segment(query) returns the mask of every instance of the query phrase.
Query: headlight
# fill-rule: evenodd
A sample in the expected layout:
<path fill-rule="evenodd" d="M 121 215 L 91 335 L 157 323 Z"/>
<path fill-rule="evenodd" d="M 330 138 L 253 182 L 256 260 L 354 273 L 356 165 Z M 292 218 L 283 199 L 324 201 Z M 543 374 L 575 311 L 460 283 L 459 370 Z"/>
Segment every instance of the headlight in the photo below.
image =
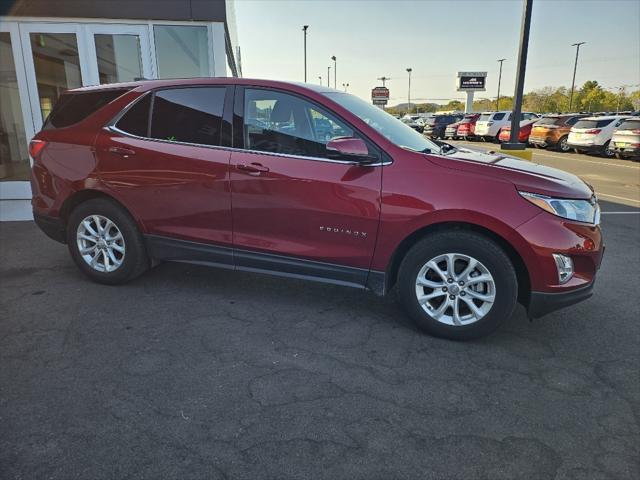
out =
<path fill-rule="evenodd" d="M 537 206 L 553 214 L 568 219 L 593 224 L 599 224 L 600 218 L 600 208 L 594 195 L 591 200 L 560 199 L 527 192 L 519 192 L 522 197 Z"/>

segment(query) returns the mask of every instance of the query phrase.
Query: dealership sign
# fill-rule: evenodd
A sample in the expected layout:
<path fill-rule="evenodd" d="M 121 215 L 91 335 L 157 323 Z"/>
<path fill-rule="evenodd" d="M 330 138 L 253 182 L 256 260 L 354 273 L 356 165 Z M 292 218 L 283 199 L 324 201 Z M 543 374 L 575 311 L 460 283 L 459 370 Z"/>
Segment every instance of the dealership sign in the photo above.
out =
<path fill-rule="evenodd" d="M 458 72 L 457 79 L 457 91 L 485 91 L 485 88 L 487 72 Z"/>
<path fill-rule="evenodd" d="M 372 101 L 374 105 L 383 106 L 387 104 L 389 99 L 389 89 L 385 87 L 376 87 L 372 89 L 371 95 Z"/>

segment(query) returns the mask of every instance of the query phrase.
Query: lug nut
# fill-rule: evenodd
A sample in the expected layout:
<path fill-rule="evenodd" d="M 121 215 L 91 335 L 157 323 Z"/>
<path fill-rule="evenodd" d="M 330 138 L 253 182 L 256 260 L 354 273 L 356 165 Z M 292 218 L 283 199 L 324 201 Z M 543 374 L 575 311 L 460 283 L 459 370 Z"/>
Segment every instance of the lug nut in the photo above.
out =
<path fill-rule="evenodd" d="M 448 297 L 452 300 L 455 299 L 455 295 L 451 295 Z"/>
<path fill-rule="evenodd" d="M 460 286 L 464 286 L 464 282 L 463 281 L 459 281 L 458 284 Z"/>
<path fill-rule="evenodd" d="M 449 283 L 453 283 L 453 279 L 451 278 L 450 278 L 446 281 Z"/>
<path fill-rule="evenodd" d="M 445 292 L 449 291 L 447 290 L 449 289 L 445 286 L 446 287 L 442 287 L 442 291 Z"/>
<path fill-rule="evenodd" d="M 466 294 L 463 290 L 460 294 L 461 296 L 465 296 Z"/>

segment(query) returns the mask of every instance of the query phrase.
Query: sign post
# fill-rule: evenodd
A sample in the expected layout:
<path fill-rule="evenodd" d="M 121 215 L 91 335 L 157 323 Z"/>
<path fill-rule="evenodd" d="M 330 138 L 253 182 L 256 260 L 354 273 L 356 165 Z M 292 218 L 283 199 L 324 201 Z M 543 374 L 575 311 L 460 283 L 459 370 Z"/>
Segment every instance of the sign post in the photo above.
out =
<path fill-rule="evenodd" d="M 474 92 L 479 91 L 486 91 L 486 82 L 487 72 L 457 72 L 457 91 L 462 91 L 466 92 L 467 96 L 465 108 L 465 113 L 469 113 L 473 111 L 473 104 Z"/>
<path fill-rule="evenodd" d="M 372 89 L 371 96 L 373 104 L 383 109 L 388 102 L 389 98 L 389 89 L 383 86 L 379 86 Z"/>

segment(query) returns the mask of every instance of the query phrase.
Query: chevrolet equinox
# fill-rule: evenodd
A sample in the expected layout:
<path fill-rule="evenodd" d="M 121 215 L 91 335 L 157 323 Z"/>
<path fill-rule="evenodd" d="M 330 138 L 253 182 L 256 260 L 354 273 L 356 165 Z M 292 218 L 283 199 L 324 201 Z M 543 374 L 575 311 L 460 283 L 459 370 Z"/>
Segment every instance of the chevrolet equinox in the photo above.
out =
<path fill-rule="evenodd" d="M 592 188 L 572 174 L 495 153 L 482 153 L 429 140 L 384 111 L 352 95 L 327 88 L 302 84 L 231 78 L 144 81 L 80 88 L 65 92 L 30 145 L 34 219 L 49 237 L 67 244 L 74 263 L 93 281 L 116 285 L 132 280 L 159 261 L 177 261 L 319 281 L 370 290 L 379 296 L 395 290 L 401 304 L 420 329 L 437 336 L 463 340 L 489 334 L 511 315 L 517 302 L 524 305 L 531 319 L 590 297 L 604 249 L 599 224 L 599 207 Z"/>

